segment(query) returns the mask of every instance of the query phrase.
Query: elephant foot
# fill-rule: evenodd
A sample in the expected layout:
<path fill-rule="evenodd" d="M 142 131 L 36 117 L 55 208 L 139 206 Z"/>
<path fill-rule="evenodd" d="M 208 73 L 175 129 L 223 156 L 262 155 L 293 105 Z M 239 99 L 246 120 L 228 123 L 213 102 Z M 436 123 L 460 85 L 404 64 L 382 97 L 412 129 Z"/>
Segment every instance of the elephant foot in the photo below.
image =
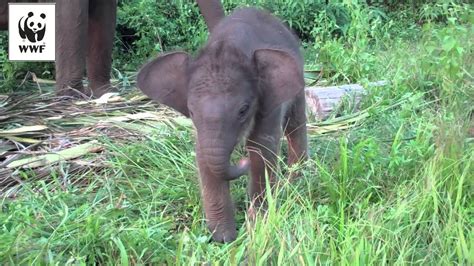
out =
<path fill-rule="evenodd" d="M 82 81 L 78 82 L 73 83 L 75 84 L 69 85 L 57 85 L 56 90 L 57 97 L 58 96 L 62 97 L 81 98 L 90 98 L 91 93 L 89 89 L 84 87 L 82 84 Z"/>
<path fill-rule="evenodd" d="M 288 182 L 292 183 L 295 182 L 304 177 L 303 169 L 308 168 L 308 161 L 306 157 L 303 158 L 295 162 L 290 163 L 288 169 Z M 310 168 L 315 168 L 316 166 L 312 167 Z"/>
<path fill-rule="evenodd" d="M 118 89 L 114 86 L 109 83 L 111 82 L 93 82 L 91 81 L 89 85 L 89 91 L 91 92 L 91 96 L 95 98 L 98 98 L 107 93 L 114 92 L 118 92 Z"/>
<path fill-rule="evenodd" d="M 247 210 L 247 215 L 248 221 L 252 227 L 255 224 L 257 216 L 258 211 L 258 207 L 257 209 L 252 203 Z"/>
<path fill-rule="evenodd" d="M 288 176 L 288 182 L 291 183 L 295 182 L 303 177 L 303 172 L 302 174 L 301 170 L 290 170 Z"/>
<path fill-rule="evenodd" d="M 237 237 L 237 231 L 234 224 L 234 228 L 226 228 L 226 226 L 218 226 L 213 228 L 211 225 L 209 229 L 212 233 L 212 237 L 213 241 L 221 243 L 229 243 L 234 241 Z"/>
<path fill-rule="evenodd" d="M 254 225 L 257 218 L 258 214 L 262 214 L 264 215 L 267 211 L 268 207 L 265 201 L 263 203 L 261 199 L 255 199 L 253 200 L 252 200 L 247 210 L 247 214 L 248 220 L 252 226 L 253 225 Z"/>

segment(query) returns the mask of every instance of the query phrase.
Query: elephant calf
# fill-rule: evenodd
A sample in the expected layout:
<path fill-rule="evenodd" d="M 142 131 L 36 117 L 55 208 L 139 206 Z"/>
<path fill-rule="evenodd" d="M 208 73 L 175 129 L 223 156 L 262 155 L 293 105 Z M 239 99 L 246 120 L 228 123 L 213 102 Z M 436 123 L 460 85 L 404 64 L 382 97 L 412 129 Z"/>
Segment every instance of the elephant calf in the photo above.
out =
<path fill-rule="evenodd" d="M 145 65 L 138 74 L 138 87 L 151 98 L 173 108 L 192 119 L 197 131 L 196 151 L 200 177 L 201 190 L 207 222 L 215 241 L 224 242 L 234 241 L 237 233 L 232 202 L 229 189 L 229 181 L 245 173 L 250 166 L 251 175 L 249 192 L 253 203 L 258 206 L 262 203 L 265 187 L 265 172 L 270 173 L 270 182 L 275 182 L 274 172 L 282 134 L 286 134 L 289 144 L 289 165 L 307 157 L 307 145 L 303 66 L 303 60 L 299 50 L 299 40 L 277 19 L 266 12 L 250 8 L 235 11 L 216 25 L 207 44 L 196 58 L 191 58 L 186 52 L 175 52 L 162 55 Z M 236 166 L 230 165 L 229 159 L 234 148 L 243 137 L 247 137 L 246 145 L 250 160 L 243 160 Z"/>

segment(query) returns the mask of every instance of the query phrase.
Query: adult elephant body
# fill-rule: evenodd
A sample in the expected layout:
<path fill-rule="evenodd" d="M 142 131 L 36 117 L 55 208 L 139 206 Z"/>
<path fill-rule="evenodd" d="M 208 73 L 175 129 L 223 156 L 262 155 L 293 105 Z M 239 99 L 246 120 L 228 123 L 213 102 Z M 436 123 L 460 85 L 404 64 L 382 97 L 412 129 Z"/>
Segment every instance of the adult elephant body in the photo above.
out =
<path fill-rule="evenodd" d="M 56 86 L 58 94 L 73 96 L 77 95 L 98 97 L 113 89 L 110 83 L 110 76 L 112 60 L 112 51 L 116 22 L 117 0 L 56 0 Z M 219 0 L 197 0 L 201 12 L 210 30 L 224 15 L 223 9 Z M 8 3 L 23 2 L 54 2 L 46 0 L 28 1 L 22 0 L 12 1 L 0 0 L 0 29 L 8 29 Z M 83 87 L 82 80 L 86 71 L 89 83 L 87 88 Z"/>

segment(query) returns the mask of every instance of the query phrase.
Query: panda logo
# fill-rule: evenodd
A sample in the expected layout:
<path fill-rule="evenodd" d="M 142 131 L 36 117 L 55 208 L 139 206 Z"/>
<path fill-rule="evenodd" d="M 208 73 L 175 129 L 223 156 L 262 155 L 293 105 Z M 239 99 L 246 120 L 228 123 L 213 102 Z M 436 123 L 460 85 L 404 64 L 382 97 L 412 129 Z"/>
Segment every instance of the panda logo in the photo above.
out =
<path fill-rule="evenodd" d="M 45 34 L 46 29 L 46 25 L 45 20 L 46 16 L 43 12 L 39 16 L 35 16 L 33 12 L 29 12 L 27 17 L 22 17 L 19 21 L 18 25 L 19 29 L 19 33 L 22 39 L 27 39 L 31 42 L 34 43 L 43 39 Z"/>

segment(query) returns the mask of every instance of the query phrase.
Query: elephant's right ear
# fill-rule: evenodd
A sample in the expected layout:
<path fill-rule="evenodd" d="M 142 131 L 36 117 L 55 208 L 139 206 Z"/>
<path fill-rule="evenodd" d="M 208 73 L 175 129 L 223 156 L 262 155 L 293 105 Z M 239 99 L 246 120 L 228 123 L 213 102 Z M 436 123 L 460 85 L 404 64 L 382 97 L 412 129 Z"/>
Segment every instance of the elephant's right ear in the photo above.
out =
<path fill-rule="evenodd" d="M 187 75 L 186 77 L 189 59 L 189 55 L 184 52 L 174 52 L 172 53 L 164 54 L 143 66 L 138 73 L 137 81 L 137 85 L 140 90 L 151 99 L 173 108 L 189 118 L 189 112 L 187 106 Z"/>

